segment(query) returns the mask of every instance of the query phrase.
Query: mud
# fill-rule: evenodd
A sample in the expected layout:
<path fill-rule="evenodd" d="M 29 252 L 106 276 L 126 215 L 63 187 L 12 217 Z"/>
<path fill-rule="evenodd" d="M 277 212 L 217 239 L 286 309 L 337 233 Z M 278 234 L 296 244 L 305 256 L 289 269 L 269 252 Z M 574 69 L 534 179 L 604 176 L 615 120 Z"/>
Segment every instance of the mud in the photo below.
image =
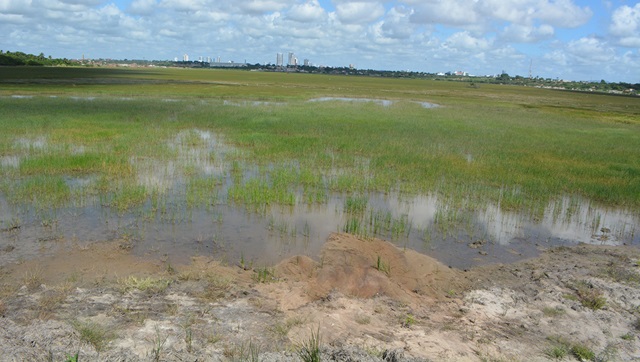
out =
<path fill-rule="evenodd" d="M 132 253 L 126 240 L 80 244 L 49 256 L 1 266 L 0 273 L 0 355 L 6 361 L 61 361 L 77 352 L 81 360 L 102 361 L 197 361 L 258 360 L 265 361 L 299 361 L 297 351 L 319 333 L 322 359 L 336 361 L 403 361 L 407 360 L 460 361 L 500 360 L 511 361 L 553 360 L 564 349 L 564 360 L 576 360 L 577 345 L 589 349 L 598 360 L 624 361 L 640 359 L 640 296 L 639 251 L 635 247 L 582 245 L 547 249 L 539 257 L 511 264 L 479 267 L 464 271 L 447 266 L 430 257 L 377 239 L 363 240 L 344 234 L 331 234 L 317 259 L 301 256 L 291 257 L 270 268 L 254 268 L 241 262 L 236 265 L 198 256 L 183 264 L 171 264 L 168 257 L 145 258 Z"/>

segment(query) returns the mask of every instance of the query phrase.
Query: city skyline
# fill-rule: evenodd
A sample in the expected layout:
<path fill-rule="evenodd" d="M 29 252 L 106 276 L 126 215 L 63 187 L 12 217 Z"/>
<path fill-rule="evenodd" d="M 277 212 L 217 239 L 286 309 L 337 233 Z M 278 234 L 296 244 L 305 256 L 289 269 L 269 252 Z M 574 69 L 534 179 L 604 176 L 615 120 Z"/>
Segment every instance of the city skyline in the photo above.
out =
<path fill-rule="evenodd" d="M 397 1 L 369 0 L 354 1 L 336 0 L 255 0 L 232 4 L 209 0 L 1 0 L 0 5 L 0 30 L 5 34 L 0 41 L 0 49 L 38 54 L 42 52 L 60 58 L 78 58 L 83 54 L 90 58 L 180 59 L 190 48 L 203 55 L 212 54 L 217 58 L 263 64 L 278 62 L 272 54 L 283 53 L 283 64 L 305 64 L 302 58 L 291 59 L 281 50 L 292 49 L 319 64 L 336 67 L 354 64 L 360 69 L 403 70 L 422 72 L 436 72 L 449 69 L 464 69 L 471 74 L 496 74 L 503 70 L 508 73 L 553 78 L 640 82 L 640 4 L 632 1 L 568 0 L 479 0 L 472 2 L 460 0 L 438 1 L 401 0 Z"/>

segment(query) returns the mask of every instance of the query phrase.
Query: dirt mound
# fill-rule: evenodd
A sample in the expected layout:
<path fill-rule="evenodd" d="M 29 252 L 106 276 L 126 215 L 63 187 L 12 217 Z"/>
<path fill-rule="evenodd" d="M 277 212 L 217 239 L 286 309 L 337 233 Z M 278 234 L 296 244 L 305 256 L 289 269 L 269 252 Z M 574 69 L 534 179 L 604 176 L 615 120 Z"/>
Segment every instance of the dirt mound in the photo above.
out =
<path fill-rule="evenodd" d="M 335 290 L 347 296 L 366 298 L 383 295 L 405 303 L 424 303 L 426 298 L 436 300 L 443 298 L 451 291 L 462 289 L 466 284 L 461 272 L 446 266 L 432 258 L 414 251 L 401 249 L 390 243 L 379 239 L 363 240 L 347 234 L 332 234 L 324 246 L 318 263 L 309 258 L 297 256 L 284 261 L 276 267 L 277 275 L 283 279 L 305 283 L 309 298 L 316 299 L 324 297 Z"/>

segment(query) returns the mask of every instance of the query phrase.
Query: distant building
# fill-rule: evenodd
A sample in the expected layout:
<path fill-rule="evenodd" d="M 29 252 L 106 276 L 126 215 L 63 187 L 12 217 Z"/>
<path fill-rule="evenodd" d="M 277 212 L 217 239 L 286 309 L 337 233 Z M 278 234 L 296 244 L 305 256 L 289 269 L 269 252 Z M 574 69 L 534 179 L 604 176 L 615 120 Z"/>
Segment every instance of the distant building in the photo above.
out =
<path fill-rule="evenodd" d="M 249 65 L 245 62 L 246 63 L 237 63 L 233 62 L 229 61 L 231 62 L 218 62 L 210 63 L 209 66 L 213 68 L 237 68 L 246 67 Z"/>
<path fill-rule="evenodd" d="M 309 59 L 304 59 L 304 66 L 309 66 L 310 64 L 310 63 Z"/>
<path fill-rule="evenodd" d="M 184 62 L 188 62 L 189 61 L 189 57 L 188 54 L 185 53 L 183 56 L 183 60 Z"/>
<path fill-rule="evenodd" d="M 289 52 L 288 55 L 288 65 L 291 66 L 295 65 L 295 57 L 293 52 Z"/>
<path fill-rule="evenodd" d="M 283 65 L 283 53 L 277 53 L 277 56 L 276 65 L 282 67 Z"/>

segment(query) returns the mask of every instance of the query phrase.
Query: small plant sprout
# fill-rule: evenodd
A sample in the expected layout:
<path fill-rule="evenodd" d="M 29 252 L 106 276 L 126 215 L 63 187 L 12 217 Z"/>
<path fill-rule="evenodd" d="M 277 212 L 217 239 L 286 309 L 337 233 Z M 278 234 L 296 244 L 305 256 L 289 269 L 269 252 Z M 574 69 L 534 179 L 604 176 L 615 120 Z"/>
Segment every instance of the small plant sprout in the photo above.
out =
<path fill-rule="evenodd" d="M 380 255 L 378 255 L 376 261 L 375 267 L 377 270 L 382 272 L 388 275 L 390 275 L 391 267 L 389 263 L 384 263 Z"/>

